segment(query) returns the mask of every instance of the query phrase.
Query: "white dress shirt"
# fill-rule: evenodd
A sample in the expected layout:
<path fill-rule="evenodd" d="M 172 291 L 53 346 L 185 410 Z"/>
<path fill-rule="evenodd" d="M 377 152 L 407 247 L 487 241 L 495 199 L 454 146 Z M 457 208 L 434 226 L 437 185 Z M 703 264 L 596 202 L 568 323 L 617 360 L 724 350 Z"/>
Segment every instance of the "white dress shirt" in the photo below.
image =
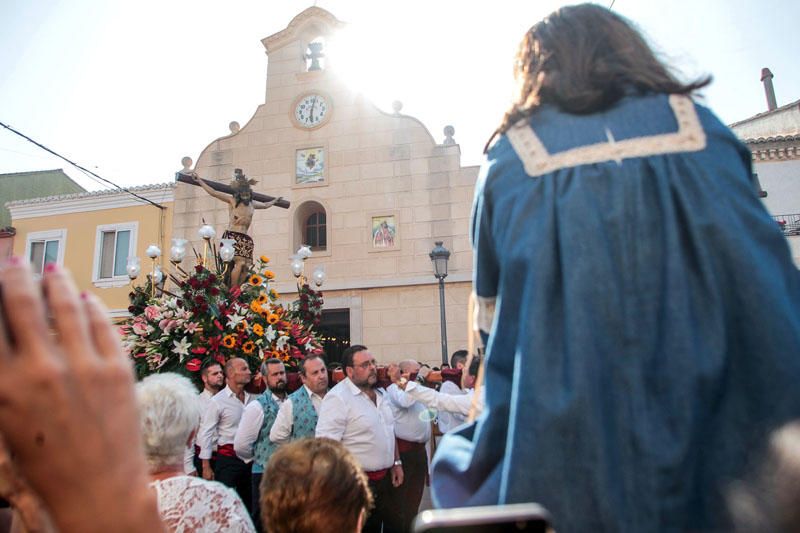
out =
<path fill-rule="evenodd" d="M 293 401 L 287 398 L 281 405 L 275 421 L 270 431 L 269 437 L 272 442 L 278 444 L 282 444 L 289 441 L 293 427 Z M 313 407 L 318 416 L 323 398 L 323 397 L 313 392 L 304 384 L 303 388 L 309 396 Z"/>
<path fill-rule="evenodd" d="M 462 415 L 458 413 L 446 411 L 439 411 L 437 415 L 437 422 L 439 429 L 443 434 L 466 422 L 466 415 Z M 439 392 L 452 395 L 463 395 L 467 392 L 463 390 L 454 383 L 450 381 L 444 381 L 441 385 Z"/>
<path fill-rule="evenodd" d="M 215 395 L 209 403 L 201 422 L 198 441 L 201 450 L 199 455 L 200 459 L 210 459 L 212 455 L 212 450 L 215 432 L 217 436 L 217 444 L 220 446 L 228 444 L 233 444 L 235 435 L 241 418 L 246 405 L 250 403 L 254 396 L 244 391 L 244 402 L 240 401 L 232 390 L 227 386 Z"/>
<path fill-rule="evenodd" d="M 200 407 L 200 419 L 198 422 L 198 426 L 196 429 L 194 444 L 199 446 L 199 425 L 202 421 L 203 416 L 210 401 L 214 394 L 214 393 L 204 388 L 204 390 L 198 394 L 197 400 Z M 194 451 L 193 446 L 188 445 L 184 453 L 184 473 L 189 474 L 194 473 L 196 470 L 194 466 Z M 216 447 L 216 439 L 215 437 L 213 446 Z"/>
<path fill-rule="evenodd" d="M 365 471 L 377 471 L 393 466 L 395 455 L 394 417 L 385 392 L 381 389 L 376 389 L 377 402 L 373 403 L 371 399 L 346 377 L 328 392 L 322 402 L 315 437 L 326 437 L 341 442 L 356 459 Z"/>
<path fill-rule="evenodd" d="M 394 414 L 395 434 L 398 438 L 411 442 L 424 443 L 430 439 L 431 431 L 431 418 L 428 408 L 403 391 L 397 385 L 393 384 L 387 388 L 387 393 Z"/>
<path fill-rule="evenodd" d="M 406 386 L 405 392 L 414 399 L 432 409 L 435 409 L 440 412 L 445 411 L 461 415 L 465 417 L 469 414 L 472 404 L 474 393 L 474 389 L 467 389 L 465 393 L 455 395 L 443 393 L 427 387 L 421 386 L 414 382 L 409 382 Z M 483 388 L 476 404 L 476 414 L 480 414 L 482 410 L 484 402 Z"/>
<path fill-rule="evenodd" d="M 264 409 L 259 401 L 254 401 L 245 407 L 237 430 L 233 439 L 234 449 L 238 457 L 243 461 L 247 463 L 251 462 L 254 457 L 254 446 L 264 421 Z M 272 398 L 279 406 L 283 404 L 285 398 L 281 398 L 272 393 Z"/>

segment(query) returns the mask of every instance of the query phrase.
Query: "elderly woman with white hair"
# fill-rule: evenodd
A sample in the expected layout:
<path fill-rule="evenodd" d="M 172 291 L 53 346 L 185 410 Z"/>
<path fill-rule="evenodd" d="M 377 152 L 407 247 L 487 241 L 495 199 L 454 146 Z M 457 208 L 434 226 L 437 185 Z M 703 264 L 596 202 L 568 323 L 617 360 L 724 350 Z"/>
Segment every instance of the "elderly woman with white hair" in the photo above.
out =
<path fill-rule="evenodd" d="M 247 510 L 236 492 L 220 483 L 196 477 L 184 475 L 183 466 L 184 451 L 193 440 L 200 420 L 200 409 L 195 389 L 187 378 L 173 373 L 166 373 L 149 376 L 136 385 L 136 391 L 141 417 L 141 427 L 152 487 L 157 494 L 159 513 L 170 530 L 177 533 L 202 532 L 220 532 L 247 533 L 255 531 Z"/>

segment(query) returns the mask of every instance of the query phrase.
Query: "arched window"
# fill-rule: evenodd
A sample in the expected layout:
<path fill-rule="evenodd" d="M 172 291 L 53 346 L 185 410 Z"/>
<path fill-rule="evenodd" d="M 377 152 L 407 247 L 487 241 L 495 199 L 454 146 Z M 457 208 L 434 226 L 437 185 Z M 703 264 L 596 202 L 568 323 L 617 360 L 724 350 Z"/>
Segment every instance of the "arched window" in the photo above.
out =
<path fill-rule="evenodd" d="M 326 215 L 324 210 L 320 210 L 314 212 L 306 218 L 304 226 L 304 243 L 310 246 L 312 250 L 325 250 L 327 246 L 326 221 Z"/>
<path fill-rule="evenodd" d="M 310 200 L 299 205 L 293 217 L 293 249 L 297 249 L 301 245 L 309 245 L 313 251 L 323 251 L 327 250 L 329 238 L 328 229 L 328 217 L 325 207 L 320 203 L 316 201 Z"/>

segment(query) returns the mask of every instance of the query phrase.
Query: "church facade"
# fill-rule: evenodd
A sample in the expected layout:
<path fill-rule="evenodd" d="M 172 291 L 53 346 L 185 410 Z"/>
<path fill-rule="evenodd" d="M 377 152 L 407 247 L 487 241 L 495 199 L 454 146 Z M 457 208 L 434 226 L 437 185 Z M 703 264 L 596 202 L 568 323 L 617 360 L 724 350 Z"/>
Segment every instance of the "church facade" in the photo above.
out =
<path fill-rule="evenodd" d="M 301 245 L 309 245 L 314 253 L 305 263 L 306 276 L 321 268 L 325 271 L 323 329 L 332 352 L 339 353 L 348 344 L 366 344 L 380 363 L 410 358 L 434 364 L 441 362 L 439 288 L 429 255 L 438 240 L 451 252 L 445 287 L 448 352 L 466 347 L 468 298 L 471 291 L 472 256 L 468 237 L 471 206 L 478 167 L 461 167 L 459 147 L 450 136 L 438 144 L 423 124 L 412 116 L 383 112 L 336 77 L 335 58 L 323 58 L 323 41 L 343 26 L 331 13 L 314 6 L 297 15 L 285 29 L 262 40 L 269 58 L 265 101 L 242 128 L 232 122 L 230 135 L 213 140 L 201 153 L 192 169 L 202 178 L 229 183 L 237 168 L 256 181 L 254 191 L 290 201 L 289 210 L 276 207 L 256 211 L 250 230 L 257 255 L 268 255 L 276 275 L 274 287 L 288 303 L 297 289 L 289 259 Z M 193 185 L 176 184 L 172 236 L 190 239 L 196 247 L 202 247 L 197 231 L 203 221 L 214 226 L 219 236 L 229 223 L 227 206 Z M 186 170 L 193 165 L 185 159 Z"/>

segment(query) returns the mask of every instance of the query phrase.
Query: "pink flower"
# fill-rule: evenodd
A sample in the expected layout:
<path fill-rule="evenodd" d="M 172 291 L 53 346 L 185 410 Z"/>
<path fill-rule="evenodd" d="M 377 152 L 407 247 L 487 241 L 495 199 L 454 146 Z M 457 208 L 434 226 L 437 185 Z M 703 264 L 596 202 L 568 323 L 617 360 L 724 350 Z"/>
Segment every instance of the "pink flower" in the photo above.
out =
<path fill-rule="evenodd" d="M 144 311 L 145 316 L 149 320 L 154 320 L 160 315 L 160 311 L 158 307 L 151 305 L 152 306 L 147 306 Z"/>
<path fill-rule="evenodd" d="M 142 322 L 135 322 L 132 326 L 133 333 L 139 336 L 144 336 L 148 334 L 147 328 L 147 324 L 146 324 Z"/>
<path fill-rule="evenodd" d="M 184 326 L 184 328 L 186 332 L 191 334 L 196 332 L 199 325 L 195 322 L 187 322 Z"/>
<path fill-rule="evenodd" d="M 143 352 L 134 355 L 135 358 L 143 358 L 147 357 L 147 354 Z"/>

